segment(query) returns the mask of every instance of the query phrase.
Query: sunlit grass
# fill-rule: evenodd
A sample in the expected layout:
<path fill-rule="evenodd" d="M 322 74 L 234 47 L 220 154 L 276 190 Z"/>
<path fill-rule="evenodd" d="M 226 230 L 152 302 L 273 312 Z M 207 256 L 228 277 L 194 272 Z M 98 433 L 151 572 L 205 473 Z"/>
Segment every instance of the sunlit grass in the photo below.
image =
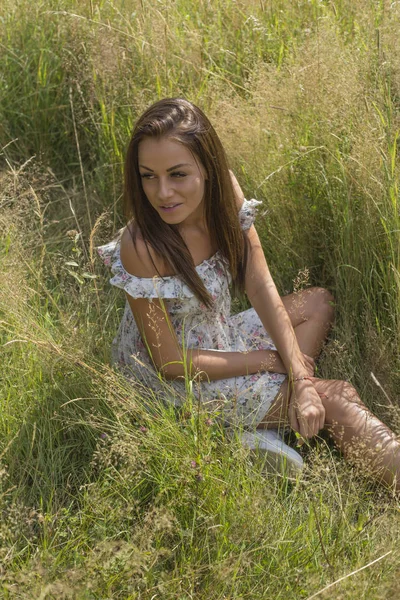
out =
<path fill-rule="evenodd" d="M 190 395 L 180 413 L 129 382 L 108 366 L 110 344 L 121 316 L 123 298 L 107 284 L 108 274 L 96 260 L 94 246 L 108 240 L 123 223 L 120 208 L 123 154 L 136 116 L 151 102 L 166 95 L 184 95 L 204 108 L 219 132 L 246 196 L 264 200 L 257 223 L 269 263 L 281 294 L 309 284 L 326 286 L 336 296 L 337 323 L 317 369 L 322 376 L 348 379 L 357 386 L 365 402 L 399 433 L 400 336 L 399 107 L 400 90 L 399 3 L 295 1 L 107 1 L 42 0 L 34 4 L 5 0 L 0 7 L 0 163 L 0 335 L 2 364 L 0 426 L 0 589 L 4 598 L 80 599 L 309 598 L 331 583 L 338 583 L 316 597 L 384 599 L 397 596 L 398 503 L 388 491 L 377 489 L 358 469 L 346 464 L 323 438 L 304 450 L 307 470 L 296 480 L 268 473 Z"/>

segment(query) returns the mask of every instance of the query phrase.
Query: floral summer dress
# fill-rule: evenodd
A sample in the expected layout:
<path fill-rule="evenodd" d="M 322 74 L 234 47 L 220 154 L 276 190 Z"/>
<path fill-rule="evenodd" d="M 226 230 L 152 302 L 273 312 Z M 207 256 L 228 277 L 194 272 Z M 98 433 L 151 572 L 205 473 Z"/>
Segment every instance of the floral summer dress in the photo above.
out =
<path fill-rule="evenodd" d="M 195 267 L 215 303 L 209 309 L 198 300 L 186 284 L 177 276 L 145 278 L 133 276 L 124 269 L 120 257 L 120 237 L 97 249 L 104 263 L 111 268 L 113 275 L 109 283 L 122 289 L 133 298 L 162 298 L 167 309 L 181 347 L 222 351 L 238 351 L 243 352 L 260 349 L 275 350 L 274 345 L 254 309 L 231 315 L 231 298 L 229 289 L 231 278 L 224 259 L 219 251 Z M 193 388 L 208 409 L 217 411 L 228 425 L 242 423 L 245 427 L 254 428 L 265 416 L 286 376 L 281 374 L 267 372 L 219 380 L 195 382 Z M 139 332 L 127 301 L 118 332 L 112 346 L 112 362 L 119 366 L 125 375 L 158 392 L 167 389 L 157 373 Z M 255 218 L 256 206 L 261 203 L 256 200 L 244 200 L 238 215 L 243 229 L 249 229 Z M 183 378 L 168 382 L 174 389 L 173 402 L 180 404 L 178 398 L 185 399 L 186 384 Z"/>

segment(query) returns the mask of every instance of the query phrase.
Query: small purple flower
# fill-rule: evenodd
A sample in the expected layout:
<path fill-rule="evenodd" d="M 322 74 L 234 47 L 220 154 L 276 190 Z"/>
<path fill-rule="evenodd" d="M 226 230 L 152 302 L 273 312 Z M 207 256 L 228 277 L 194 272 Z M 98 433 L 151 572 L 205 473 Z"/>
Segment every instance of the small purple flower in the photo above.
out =
<path fill-rule="evenodd" d="M 107 439 L 108 436 L 107 435 L 105 432 L 103 432 L 100 434 L 100 438 L 103 440 Z"/>
<path fill-rule="evenodd" d="M 142 433 L 146 433 L 148 432 L 148 428 L 144 427 L 146 426 L 142 426 L 141 425 L 140 430 Z"/>
<path fill-rule="evenodd" d="M 198 463 L 194 460 L 190 462 L 191 466 L 191 467 L 195 469 L 196 468 L 198 468 Z"/>

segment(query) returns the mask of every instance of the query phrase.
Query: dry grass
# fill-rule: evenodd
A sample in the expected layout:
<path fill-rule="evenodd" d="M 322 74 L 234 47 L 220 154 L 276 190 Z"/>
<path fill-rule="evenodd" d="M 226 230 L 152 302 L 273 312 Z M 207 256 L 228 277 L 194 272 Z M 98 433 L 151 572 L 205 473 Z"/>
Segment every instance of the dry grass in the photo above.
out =
<path fill-rule="evenodd" d="M 0 79 L 3 101 L 0 108 L 1 210 L 0 336 L 2 347 L 0 478 L 0 589 L 4 598 L 80 599 L 111 598 L 308 598 L 335 582 L 321 597 L 378 599 L 397 596 L 398 502 L 385 490 L 373 487 L 355 468 L 345 463 L 323 438 L 304 450 L 307 466 L 298 481 L 263 474 L 262 464 L 252 462 L 237 440 L 227 441 L 221 428 L 189 403 L 180 416 L 158 404 L 153 415 L 146 408 L 149 398 L 107 366 L 110 344 L 121 314 L 121 300 L 108 284 L 108 275 L 93 260 L 93 246 L 109 238 L 121 224 L 119 209 L 123 152 L 135 117 L 152 101 L 163 95 L 184 95 L 205 108 L 223 140 L 233 168 L 247 196 L 265 199 L 257 224 L 272 271 L 282 294 L 311 283 L 328 287 L 336 295 L 337 315 L 335 330 L 318 366 L 321 376 L 345 378 L 356 384 L 365 402 L 399 432 L 400 246 L 398 210 L 400 99 L 399 3 L 341 2 L 199 2 L 195 11 L 190 2 L 114 1 L 79 3 L 72 0 L 43 0 L 33 7 L 5 0 L 2 5 Z"/>

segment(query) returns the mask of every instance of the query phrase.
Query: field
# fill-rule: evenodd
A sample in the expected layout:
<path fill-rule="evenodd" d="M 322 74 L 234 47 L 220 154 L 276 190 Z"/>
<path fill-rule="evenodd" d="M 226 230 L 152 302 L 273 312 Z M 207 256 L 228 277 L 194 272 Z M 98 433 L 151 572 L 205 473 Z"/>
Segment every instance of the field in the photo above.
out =
<path fill-rule="evenodd" d="M 154 400 L 148 412 L 149 391 L 131 387 L 109 364 L 109 350 L 123 310 L 124 298 L 108 284 L 109 275 L 96 256 L 95 246 L 105 242 L 124 224 L 121 199 L 124 152 L 136 117 L 152 102 L 165 96 L 184 96 L 204 109 L 217 129 L 246 197 L 264 201 L 256 223 L 277 288 L 283 294 L 312 285 L 327 287 L 336 298 L 336 322 L 318 365 L 319 376 L 350 380 L 368 406 L 400 435 L 400 43 L 400 3 L 381 0 L 41 0 L 3 0 L 0 6 L 0 490 L 0 597 L 5 599 L 76 600 L 201 600 L 386 599 L 399 598 L 399 499 L 367 479 L 360 464 L 347 464 L 324 436 L 302 450 L 307 466 L 296 481 L 282 474 L 265 474 L 261 464 L 209 417 L 188 390 L 185 408 L 179 415 Z"/>

